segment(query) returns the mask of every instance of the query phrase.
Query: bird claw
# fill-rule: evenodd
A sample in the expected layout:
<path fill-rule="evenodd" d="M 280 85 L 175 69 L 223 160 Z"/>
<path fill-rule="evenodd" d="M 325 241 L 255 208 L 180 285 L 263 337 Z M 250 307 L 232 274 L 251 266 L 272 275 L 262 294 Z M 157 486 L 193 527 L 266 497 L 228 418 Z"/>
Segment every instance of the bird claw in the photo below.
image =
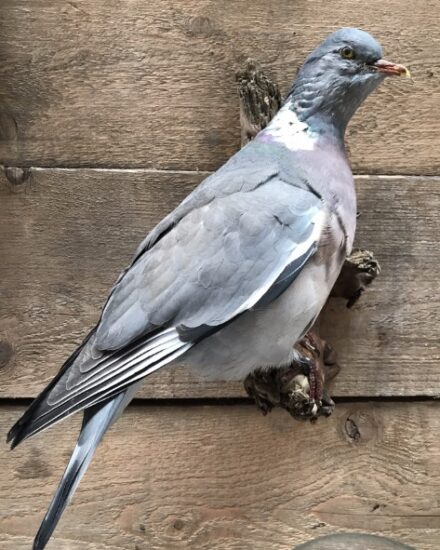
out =
<path fill-rule="evenodd" d="M 322 416 L 328 417 L 332 414 L 335 408 L 335 403 L 326 389 L 324 391 L 323 397 L 321 403 L 321 408 Z"/>
<path fill-rule="evenodd" d="M 282 406 L 295 418 L 299 420 L 305 420 L 316 421 L 319 416 L 328 416 L 333 412 L 334 406 L 333 401 L 327 399 L 327 392 L 323 388 L 323 379 L 319 364 L 307 359 L 308 370 L 307 374 L 299 374 L 293 377 L 293 388 L 289 393 L 289 401 Z M 330 402 L 333 403 L 333 407 L 330 406 Z M 319 378 L 319 383 L 316 382 Z"/>
<path fill-rule="evenodd" d="M 375 257 L 371 252 L 364 250 L 355 250 L 345 261 L 338 279 L 331 292 L 331 296 L 336 297 L 342 297 L 347 299 L 347 307 L 350 308 L 357 302 L 365 290 L 379 274 L 381 270 L 379 263 Z"/>
<path fill-rule="evenodd" d="M 307 420 L 314 421 L 321 416 L 330 416 L 334 409 L 335 405 L 329 394 L 325 384 L 335 376 L 339 369 L 336 360 L 334 350 L 314 333 L 310 332 L 297 347 L 298 355 L 295 361 L 291 365 L 279 368 L 262 368 L 255 371 L 246 378 L 244 385 L 249 396 L 253 398 L 257 406 L 265 415 L 275 407 L 281 407 L 288 411 L 291 416 L 298 420 Z"/>

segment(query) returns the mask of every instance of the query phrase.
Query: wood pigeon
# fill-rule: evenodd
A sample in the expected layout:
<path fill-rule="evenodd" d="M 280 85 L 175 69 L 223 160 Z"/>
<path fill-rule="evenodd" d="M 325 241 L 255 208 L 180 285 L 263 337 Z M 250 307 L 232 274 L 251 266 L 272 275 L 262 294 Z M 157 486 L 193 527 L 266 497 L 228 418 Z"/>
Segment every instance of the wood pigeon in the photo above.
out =
<path fill-rule="evenodd" d="M 404 66 L 383 60 L 381 46 L 367 32 L 345 27 L 328 36 L 305 60 L 280 110 L 266 128 L 195 189 L 182 203 L 152 230 L 138 248 L 130 266 L 120 275 L 108 298 L 99 321 L 49 384 L 7 434 L 12 447 L 76 411 L 84 410 L 84 418 L 77 445 L 34 542 L 34 550 L 43 550 L 105 432 L 124 410 L 145 377 L 163 367 L 182 360 L 199 375 L 219 379 L 243 379 L 257 367 L 288 365 L 294 358 L 293 345 L 307 332 L 320 312 L 353 245 L 356 221 L 356 195 L 343 137 L 348 123 L 358 107 L 386 76 L 410 74 Z"/>

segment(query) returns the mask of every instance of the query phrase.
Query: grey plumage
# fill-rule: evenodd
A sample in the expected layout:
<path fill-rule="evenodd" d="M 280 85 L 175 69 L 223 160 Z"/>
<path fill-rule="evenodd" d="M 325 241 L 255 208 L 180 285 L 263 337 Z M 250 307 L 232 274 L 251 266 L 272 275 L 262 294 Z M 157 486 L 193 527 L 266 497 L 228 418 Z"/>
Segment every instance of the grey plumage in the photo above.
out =
<path fill-rule="evenodd" d="M 385 72 L 375 65 L 381 56 L 380 46 L 367 34 L 355 29 L 343 29 L 332 35 L 307 58 L 284 105 L 269 126 L 189 195 L 178 207 L 153 229 L 137 250 L 132 263 L 120 276 L 105 305 L 99 322 L 53 380 L 10 431 L 8 438 L 13 446 L 76 411 L 85 409 L 84 421 L 77 446 L 34 544 L 34 550 L 42 550 L 87 467 L 102 436 L 133 396 L 138 384 L 145 376 L 180 358 L 200 375 L 223 379 L 245 377 L 251 370 L 264 365 L 284 365 L 291 361 L 293 346 L 319 314 L 338 275 L 345 257 L 351 251 L 356 223 L 356 200 L 352 176 L 345 154 L 343 135 L 349 119 L 359 104 L 383 79 Z M 351 48 L 355 56 L 349 58 L 343 53 L 343 48 Z"/>
<path fill-rule="evenodd" d="M 117 419 L 133 396 L 136 388 L 134 387 L 127 391 L 122 392 L 110 400 L 86 409 L 79 438 L 54 497 L 39 529 L 35 538 L 33 549 L 37 550 L 45 547 L 56 525 L 88 466 L 98 445 L 109 426 Z"/>

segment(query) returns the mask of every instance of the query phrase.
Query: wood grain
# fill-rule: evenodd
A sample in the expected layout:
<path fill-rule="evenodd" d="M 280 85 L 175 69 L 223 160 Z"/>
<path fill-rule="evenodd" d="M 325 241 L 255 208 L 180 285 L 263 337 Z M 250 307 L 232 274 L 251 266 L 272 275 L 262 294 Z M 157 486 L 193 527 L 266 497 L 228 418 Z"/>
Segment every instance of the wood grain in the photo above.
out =
<path fill-rule="evenodd" d="M 290 550 L 301 542 L 331 533 L 356 531 L 381 534 L 416 546 L 417 550 L 437 550 L 440 537 L 440 511 L 438 497 L 440 481 L 440 403 L 349 404 L 338 407 L 333 417 L 313 425 L 295 422 L 282 410 L 263 418 L 250 406 L 130 407 L 107 435 L 47 550 L 148 550 L 274 550 Z M 0 530 L 3 550 L 27 550 L 61 474 L 77 433 L 78 421 L 70 419 L 11 452 L 0 446 Z M 22 411 L 21 407 L 0 408 L 0 432 L 4 433 Z"/>
<path fill-rule="evenodd" d="M 176 172 L 100 170 L 46 170 L 31 170 L 24 184 L 13 185 L 3 177 L 0 181 L 0 277 L 0 397 L 31 397 L 43 388 L 97 319 L 106 296 L 120 271 L 129 261 L 136 246 L 150 228 L 171 208 L 179 202 L 206 174 Z M 358 177 L 360 215 L 357 244 L 375 251 L 382 265 L 382 274 L 353 310 L 348 311 L 343 302 L 333 301 L 326 312 L 325 333 L 338 349 L 343 370 L 336 382 L 335 395 L 342 396 L 440 395 L 438 328 L 439 295 L 438 268 L 440 261 L 438 238 L 440 231 L 440 178 L 406 177 Z M 182 369 L 168 369 L 151 377 L 141 393 L 142 397 L 235 397 L 244 395 L 241 384 L 198 383 Z"/>
<path fill-rule="evenodd" d="M 171 0 L 118 2 L 105 0 L 78 0 L 59 4 L 46 0 L 3 0 L 0 19 L 0 161 L 7 165 L 138 167 L 177 169 L 215 169 L 238 149 L 240 144 L 239 111 L 234 74 L 248 56 L 258 59 L 286 91 L 305 55 L 330 32 L 341 26 L 357 26 L 371 32 L 384 44 L 387 57 L 408 64 L 412 70 L 415 81 L 388 81 L 355 119 L 349 133 L 354 169 L 364 173 L 439 174 L 440 100 L 438 82 L 440 71 L 440 44 L 437 39 L 440 17 L 437 0 L 369 0 L 368 7 L 357 0 L 280 1 L 274 6 L 264 0 L 219 3 L 208 0 L 191 0 L 177 3 Z"/>
<path fill-rule="evenodd" d="M 340 534 L 330 535 L 309 541 L 295 548 L 295 550 L 415 550 L 414 547 L 410 547 L 394 541 L 390 539 L 375 535 L 363 534 L 352 534 L 342 533 Z"/>

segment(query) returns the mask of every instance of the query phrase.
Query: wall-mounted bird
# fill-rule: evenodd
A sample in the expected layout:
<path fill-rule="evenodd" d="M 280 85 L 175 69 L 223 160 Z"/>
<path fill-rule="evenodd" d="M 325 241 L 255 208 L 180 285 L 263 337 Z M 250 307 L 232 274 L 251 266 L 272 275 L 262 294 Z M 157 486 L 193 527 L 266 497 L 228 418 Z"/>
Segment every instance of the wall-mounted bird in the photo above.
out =
<path fill-rule="evenodd" d="M 34 550 L 43 550 L 106 430 L 116 420 L 133 397 L 143 378 L 181 358 L 200 375 L 222 380 L 244 378 L 253 370 L 264 365 L 283 366 L 292 361 L 293 346 L 313 323 L 325 303 L 353 243 L 356 221 L 356 198 L 352 174 L 345 154 L 344 135 L 349 120 L 363 101 L 387 76 L 408 75 L 406 67 L 383 60 L 381 47 L 368 33 L 347 27 L 332 34 L 309 55 L 297 75 L 286 101 L 268 126 L 215 173 L 206 179 L 172 212 L 153 229 L 139 247 L 130 266 L 120 275 L 103 309 L 100 321 L 7 435 L 13 446 L 75 412 L 84 410 L 84 419 L 77 445 L 34 542 Z M 312 396 L 319 404 L 320 395 Z"/>

